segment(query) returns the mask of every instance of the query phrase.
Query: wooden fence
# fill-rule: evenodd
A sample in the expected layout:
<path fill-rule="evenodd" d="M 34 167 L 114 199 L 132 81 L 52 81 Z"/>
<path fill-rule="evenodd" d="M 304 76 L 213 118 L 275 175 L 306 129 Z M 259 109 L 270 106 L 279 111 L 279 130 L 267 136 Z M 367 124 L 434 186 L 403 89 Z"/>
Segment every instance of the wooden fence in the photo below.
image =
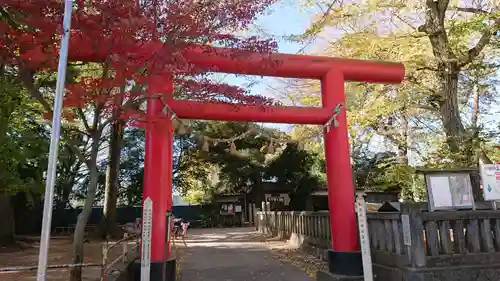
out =
<path fill-rule="evenodd" d="M 416 206 L 408 205 L 402 205 L 402 212 L 372 213 L 367 213 L 374 270 L 378 276 L 377 280 L 407 280 L 410 275 L 419 280 L 500 280 L 500 211 L 492 210 L 425 212 L 419 210 Z M 256 227 L 262 232 L 285 238 L 299 237 L 299 246 L 311 247 L 325 250 L 329 248 L 331 239 L 329 217 L 328 212 L 258 212 L 256 216 Z M 320 252 L 322 258 L 327 256 Z"/>
<path fill-rule="evenodd" d="M 329 212 L 256 212 L 255 224 L 256 228 L 261 232 L 282 238 L 289 238 L 295 235 L 306 243 L 319 248 L 328 248 L 329 241 L 331 241 L 331 237 L 329 216 Z"/>
<path fill-rule="evenodd" d="M 500 258 L 500 212 L 491 210 L 439 212 L 421 212 L 410 208 L 404 213 L 372 213 L 368 215 L 371 247 L 377 253 L 393 254 L 398 265 L 406 265 L 417 268 L 439 266 L 459 263 L 465 265 L 493 262 L 492 257 Z"/>

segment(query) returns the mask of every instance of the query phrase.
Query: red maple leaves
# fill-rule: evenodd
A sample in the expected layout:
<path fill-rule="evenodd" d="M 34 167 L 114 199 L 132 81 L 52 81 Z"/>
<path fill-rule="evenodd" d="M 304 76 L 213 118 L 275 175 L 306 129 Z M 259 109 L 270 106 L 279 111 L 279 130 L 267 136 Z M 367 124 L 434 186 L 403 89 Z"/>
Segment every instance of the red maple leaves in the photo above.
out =
<path fill-rule="evenodd" d="M 100 102 L 110 109 L 116 106 L 115 94 L 126 95 L 125 100 L 138 100 L 145 97 L 144 91 L 124 90 L 124 85 L 130 81 L 142 85 L 148 85 L 152 75 L 164 73 L 179 73 L 175 81 L 182 90 L 182 98 L 200 100 L 228 101 L 251 104 L 267 104 L 273 102 L 260 96 L 251 96 L 241 88 L 201 78 L 206 70 L 195 69 L 183 56 L 182 50 L 189 44 L 208 44 L 213 46 L 232 47 L 244 50 L 268 52 L 273 51 L 277 48 L 276 42 L 269 39 L 262 40 L 256 37 L 242 38 L 232 34 L 244 29 L 275 0 L 219 1 L 175 0 L 77 0 L 74 3 L 71 38 L 84 38 L 94 44 L 83 46 L 71 45 L 72 51 L 85 53 L 102 52 L 108 54 L 106 63 L 109 68 L 109 75 L 80 77 L 73 83 L 67 85 L 67 92 L 64 103 L 64 107 L 82 107 L 91 102 Z M 62 25 L 63 1 L 57 0 L 4 0 L 0 12 L 0 63 L 28 69 L 56 69 Z M 157 50 L 143 47 L 159 41 L 163 42 Z M 130 109 L 124 109 L 124 115 L 131 115 Z"/>

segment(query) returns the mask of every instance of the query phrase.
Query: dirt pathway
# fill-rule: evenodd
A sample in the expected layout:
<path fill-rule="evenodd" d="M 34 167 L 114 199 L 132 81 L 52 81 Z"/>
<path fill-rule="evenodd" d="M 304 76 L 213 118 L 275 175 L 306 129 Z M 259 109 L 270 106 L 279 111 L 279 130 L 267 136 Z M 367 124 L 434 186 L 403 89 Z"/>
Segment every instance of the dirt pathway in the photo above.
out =
<path fill-rule="evenodd" d="M 264 281 L 312 281 L 302 270 L 287 263 L 283 263 L 277 259 L 270 253 L 268 248 L 263 241 L 263 237 L 252 228 L 228 228 L 226 229 L 193 229 L 186 240 L 188 248 L 183 250 L 183 256 L 181 266 L 181 281 L 249 281 L 253 280 Z"/>

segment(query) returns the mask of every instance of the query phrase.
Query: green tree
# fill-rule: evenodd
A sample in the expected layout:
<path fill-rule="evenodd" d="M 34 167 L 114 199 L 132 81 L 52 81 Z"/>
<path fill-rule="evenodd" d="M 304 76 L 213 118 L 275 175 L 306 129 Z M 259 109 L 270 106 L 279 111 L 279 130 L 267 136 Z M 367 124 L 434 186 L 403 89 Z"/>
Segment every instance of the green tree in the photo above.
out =
<path fill-rule="evenodd" d="M 425 164 L 442 167 L 471 166 L 478 162 L 491 163 L 490 157 L 496 157 L 491 148 L 497 141 L 494 136 L 499 123 L 492 124 L 485 121 L 491 108 L 499 105 L 496 90 L 498 65 L 495 58 L 498 51 L 498 36 L 494 36 L 498 29 L 499 20 L 498 7 L 496 1 L 471 2 L 422 0 L 413 2 L 394 0 L 358 1 L 343 2 L 319 0 L 307 4 L 323 7 L 322 12 L 314 18 L 310 28 L 300 37 L 303 39 L 318 36 L 331 39 L 323 55 L 404 62 L 406 71 L 405 81 L 399 86 L 349 83 L 346 89 L 347 106 L 352 156 L 356 159 L 374 137 L 388 150 L 397 152 L 397 162 L 387 168 L 398 170 L 388 176 L 395 181 L 412 176 L 408 163 L 420 160 Z M 307 95 L 291 94 L 293 101 L 309 105 L 319 105 L 319 84 L 309 83 L 299 83 L 298 91 Z M 335 36 L 330 36 L 333 29 Z"/>
<path fill-rule="evenodd" d="M 23 87 L 19 84 L 6 67 L 1 66 L 0 71 L 0 193 L 0 220 L 1 224 L 0 231 L 0 243 L 10 243 L 14 241 L 15 227 L 15 220 L 14 213 L 10 200 L 11 196 L 20 193 L 24 194 L 30 203 L 38 198 L 43 189 L 43 176 L 46 165 L 46 149 L 48 149 L 48 140 L 46 136 L 46 130 L 43 125 L 38 122 L 37 104 L 32 102 Z"/>
<path fill-rule="evenodd" d="M 174 183 L 181 194 L 193 196 L 209 200 L 214 194 L 225 193 L 241 193 L 248 185 L 259 186 L 261 180 L 265 159 L 264 149 L 268 141 L 263 135 L 272 132 L 252 123 L 222 122 L 195 122 L 194 126 L 195 130 L 204 134 L 180 139 Z"/>
<path fill-rule="evenodd" d="M 134 206 L 141 205 L 142 199 L 142 191 L 144 167 L 145 143 L 145 137 L 144 130 L 138 128 L 130 127 L 131 128 L 126 128 L 124 132 L 123 145 L 121 152 L 119 179 L 118 201 L 129 206 Z"/>
<path fill-rule="evenodd" d="M 269 179 L 275 179 L 277 183 L 292 188 L 291 197 L 290 195 L 292 210 L 305 210 L 307 201 L 305 199 L 315 190 L 325 186 L 324 161 L 321 161 L 318 155 L 299 148 L 296 143 L 288 143 L 282 152 L 269 162 L 265 170 L 265 177 Z"/>
<path fill-rule="evenodd" d="M 347 3 L 330 9 L 322 20 L 316 21 L 308 32 L 313 35 L 327 26 L 346 30 L 339 40 L 334 41 L 330 52 L 342 53 L 347 56 L 402 61 L 407 69 L 407 80 L 401 87 L 372 86 L 363 86 L 367 95 L 384 98 L 382 114 L 387 118 L 406 112 L 413 131 L 420 120 L 435 127 L 436 120 L 440 121 L 448 148 L 455 156 L 466 155 L 470 166 L 473 161 L 475 152 L 472 143 L 475 128 L 467 125 L 466 112 L 470 107 L 472 97 L 470 87 L 476 88 L 482 100 L 493 86 L 495 81 L 493 73 L 497 67 L 491 59 L 496 55 L 497 37 L 493 35 L 497 31 L 500 19 L 495 1 L 490 1 L 485 9 L 483 4 L 465 3 L 454 1 L 415 1 L 380 0 L 360 3 Z M 485 154 L 481 152 L 481 158 L 489 162 Z M 375 109 L 376 104 L 372 100 L 370 108 Z"/>

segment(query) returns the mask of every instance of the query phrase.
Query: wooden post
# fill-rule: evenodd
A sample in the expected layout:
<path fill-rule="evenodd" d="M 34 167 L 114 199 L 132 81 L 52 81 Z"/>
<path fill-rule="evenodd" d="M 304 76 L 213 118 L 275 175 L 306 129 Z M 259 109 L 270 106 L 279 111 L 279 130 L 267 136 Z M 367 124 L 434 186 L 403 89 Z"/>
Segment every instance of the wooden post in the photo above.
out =
<path fill-rule="evenodd" d="M 411 267 L 424 267 L 426 264 L 426 252 L 424 240 L 424 227 L 423 222 L 420 216 L 420 209 L 418 204 L 402 204 L 401 209 L 402 213 L 401 216 L 403 235 L 403 239 L 409 261 Z"/>
<path fill-rule="evenodd" d="M 128 261 L 128 240 L 125 239 L 128 237 L 128 233 L 124 233 L 124 239 L 122 247 L 122 262 L 125 263 Z"/>
<path fill-rule="evenodd" d="M 266 203 L 267 202 L 263 201 L 261 203 L 263 218 L 263 220 L 261 216 L 261 218 L 262 230 L 263 233 L 267 234 L 267 220 L 268 222 L 267 216 Z"/>
<path fill-rule="evenodd" d="M 252 203 L 248 203 L 246 207 L 248 208 L 248 214 L 250 223 L 253 224 L 254 222 L 254 220 L 255 216 L 253 206 L 252 208 L 253 204 Z"/>
<path fill-rule="evenodd" d="M 255 215 L 257 211 L 256 204 L 254 203 L 252 203 L 252 213 L 255 219 Z"/>
<path fill-rule="evenodd" d="M 364 197 L 364 192 L 362 193 L 358 193 L 356 197 L 356 206 L 357 214 L 360 245 L 362 256 L 363 267 L 364 281 L 373 281 L 374 279 L 373 274 L 371 254 L 370 244 L 369 237 L 368 224 L 366 214 L 366 203 Z"/>
<path fill-rule="evenodd" d="M 105 281 L 107 276 L 107 270 L 108 256 L 107 258 L 108 250 L 108 243 L 110 243 L 106 241 L 106 242 L 102 244 L 102 258 L 103 256 L 101 271 L 101 281 Z"/>

